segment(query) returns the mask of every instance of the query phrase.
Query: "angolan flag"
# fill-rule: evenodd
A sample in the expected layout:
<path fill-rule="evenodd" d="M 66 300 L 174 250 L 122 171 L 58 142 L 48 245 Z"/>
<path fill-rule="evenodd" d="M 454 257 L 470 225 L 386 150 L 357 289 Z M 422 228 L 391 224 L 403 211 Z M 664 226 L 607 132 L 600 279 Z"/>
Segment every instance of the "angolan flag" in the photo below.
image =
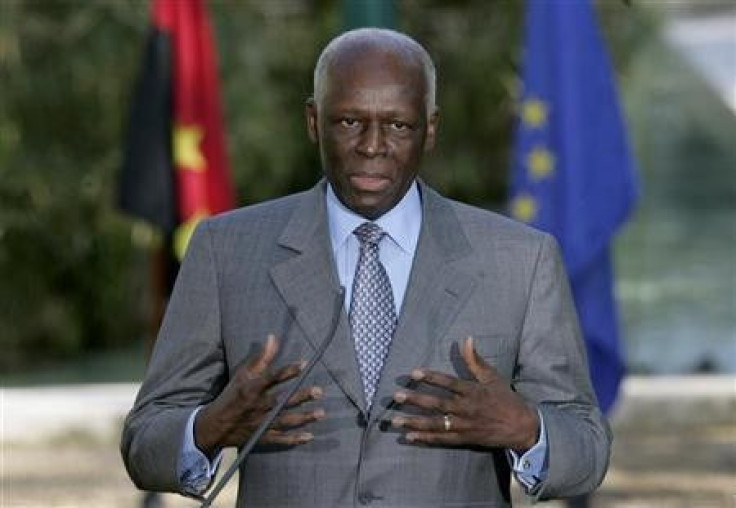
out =
<path fill-rule="evenodd" d="M 144 63 L 133 101 L 123 168 L 119 188 L 119 205 L 125 211 L 148 222 L 162 231 L 165 238 L 171 240 L 178 258 L 182 257 L 195 226 L 204 217 L 232 208 L 235 202 L 233 187 L 230 179 L 216 69 L 216 57 L 208 15 L 202 0 L 154 0 L 152 4 L 153 25 L 147 45 Z"/>

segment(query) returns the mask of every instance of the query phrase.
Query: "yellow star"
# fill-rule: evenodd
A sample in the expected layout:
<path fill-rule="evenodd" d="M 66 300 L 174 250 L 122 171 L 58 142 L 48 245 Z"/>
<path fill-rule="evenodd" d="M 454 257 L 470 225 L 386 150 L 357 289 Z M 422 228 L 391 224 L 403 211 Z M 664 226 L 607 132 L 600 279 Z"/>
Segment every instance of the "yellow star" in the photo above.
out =
<path fill-rule="evenodd" d="M 203 210 L 198 212 L 177 227 L 174 233 L 174 252 L 178 260 L 183 260 L 188 244 L 197 225 L 200 221 L 209 215 L 206 210 Z"/>
<path fill-rule="evenodd" d="M 201 151 L 201 142 L 204 135 L 203 131 L 200 127 L 193 125 L 184 126 L 176 123 L 173 134 L 173 153 L 175 166 L 179 169 L 198 171 L 203 171 L 206 167 L 206 160 Z"/>
<path fill-rule="evenodd" d="M 513 198 L 511 205 L 511 212 L 513 217 L 523 222 L 528 223 L 534 220 L 538 211 L 538 206 L 536 200 L 528 194 L 523 193 Z"/>
<path fill-rule="evenodd" d="M 521 115 L 523 123 L 533 128 L 541 127 L 546 123 L 548 114 L 548 108 L 545 102 L 533 97 L 523 101 L 521 109 Z"/>
<path fill-rule="evenodd" d="M 528 167 L 534 180 L 540 180 L 548 176 L 554 172 L 555 161 L 555 157 L 550 151 L 543 147 L 537 146 L 527 155 L 526 162 Z"/>

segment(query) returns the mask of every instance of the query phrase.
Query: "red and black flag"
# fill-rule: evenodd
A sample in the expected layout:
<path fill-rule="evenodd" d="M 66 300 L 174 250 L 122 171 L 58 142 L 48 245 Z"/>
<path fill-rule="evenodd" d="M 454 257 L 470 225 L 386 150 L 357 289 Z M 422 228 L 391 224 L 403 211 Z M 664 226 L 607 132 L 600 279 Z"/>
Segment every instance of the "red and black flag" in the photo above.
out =
<path fill-rule="evenodd" d="M 150 223 L 162 231 L 165 238 L 173 244 L 177 257 L 181 258 L 196 223 L 204 217 L 232 208 L 234 204 L 234 194 L 229 172 L 219 92 L 215 49 L 207 13 L 202 0 L 154 0 L 152 4 L 153 27 L 147 44 L 145 60 L 133 101 L 126 149 L 119 189 L 119 204 L 123 210 Z"/>

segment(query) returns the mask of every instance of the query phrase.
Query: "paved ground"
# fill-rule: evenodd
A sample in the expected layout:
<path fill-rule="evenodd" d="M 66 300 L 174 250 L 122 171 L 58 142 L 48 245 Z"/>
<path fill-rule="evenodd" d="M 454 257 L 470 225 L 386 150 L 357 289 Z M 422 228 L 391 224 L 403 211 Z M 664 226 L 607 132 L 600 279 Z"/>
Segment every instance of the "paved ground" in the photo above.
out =
<path fill-rule="evenodd" d="M 593 504 L 597 507 L 674 507 L 736 507 L 736 378 L 635 378 L 627 380 L 622 401 L 613 418 L 616 438 L 611 469 Z M 0 453 L 0 475 L 2 479 L 0 507 L 140 507 L 142 498 L 126 477 L 117 448 L 121 418 L 132 402 L 136 387 L 132 385 L 85 385 L 52 388 L 4 389 L 0 398 L 2 441 Z M 198 505 L 183 498 L 168 495 L 161 498 L 161 507 L 187 507 Z M 218 506 L 233 506 L 234 491 L 227 490 Z M 529 506 L 527 501 L 520 497 L 516 505 Z M 547 503 L 541 506 L 560 507 L 561 503 Z"/>

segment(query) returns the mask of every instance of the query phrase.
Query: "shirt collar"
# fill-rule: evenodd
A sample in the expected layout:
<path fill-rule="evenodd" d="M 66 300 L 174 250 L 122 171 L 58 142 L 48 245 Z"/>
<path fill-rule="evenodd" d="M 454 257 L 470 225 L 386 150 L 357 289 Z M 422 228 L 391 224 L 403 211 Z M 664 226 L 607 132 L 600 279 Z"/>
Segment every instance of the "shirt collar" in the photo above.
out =
<path fill-rule="evenodd" d="M 411 254 L 415 251 L 421 226 L 422 215 L 421 200 L 417 182 L 415 181 L 398 204 L 374 221 L 378 225 L 386 232 L 388 237 L 400 248 L 407 253 Z M 326 195 L 327 210 L 330 235 L 333 247 L 336 250 L 344 244 L 356 228 L 367 220 L 346 207 L 340 202 L 330 184 L 328 184 Z"/>

